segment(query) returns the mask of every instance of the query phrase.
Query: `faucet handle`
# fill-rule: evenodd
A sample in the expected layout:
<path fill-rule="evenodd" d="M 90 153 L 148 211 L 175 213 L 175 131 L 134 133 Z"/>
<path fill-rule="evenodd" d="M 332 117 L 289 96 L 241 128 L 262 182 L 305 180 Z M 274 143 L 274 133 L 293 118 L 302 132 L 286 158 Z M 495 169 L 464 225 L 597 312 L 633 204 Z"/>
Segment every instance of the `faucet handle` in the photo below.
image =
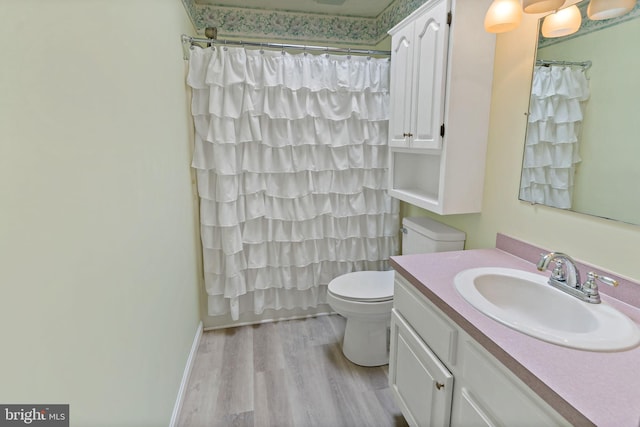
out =
<path fill-rule="evenodd" d="M 612 278 L 606 276 L 602 276 L 592 272 L 587 273 L 587 279 L 582 286 L 583 292 L 590 298 L 598 302 L 600 301 L 600 299 L 597 285 L 596 280 L 608 285 L 614 287 L 618 286 L 618 281 Z"/>
<path fill-rule="evenodd" d="M 585 287 L 589 282 L 589 285 L 595 285 L 595 281 L 596 279 L 601 282 L 608 285 L 613 287 L 617 287 L 619 283 L 618 282 L 618 281 L 612 278 L 606 276 L 602 276 L 597 274 L 593 272 L 589 272 L 587 275 L 587 280 L 584 285 Z"/>

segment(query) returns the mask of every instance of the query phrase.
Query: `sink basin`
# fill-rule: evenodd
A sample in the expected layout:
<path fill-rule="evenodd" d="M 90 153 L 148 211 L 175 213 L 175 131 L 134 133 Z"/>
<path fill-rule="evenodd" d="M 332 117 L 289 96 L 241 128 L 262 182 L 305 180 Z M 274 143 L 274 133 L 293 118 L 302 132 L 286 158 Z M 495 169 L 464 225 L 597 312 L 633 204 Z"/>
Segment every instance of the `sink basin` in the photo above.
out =
<path fill-rule="evenodd" d="M 520 332 L 545 341 L 567 347 L 593 351 L 615 351 L 629 349 L 640 344 L 640 330 L 636 324 L 625 315 L 606 303 L 594 304 L 584 302 L 547 284 L 548 277 L 542 275 L 514 269 L 500 268 L 477 268 L 461 271 L 454 279 L 455 287 L 463 298 L 482 313 L 507 326 Z"/>

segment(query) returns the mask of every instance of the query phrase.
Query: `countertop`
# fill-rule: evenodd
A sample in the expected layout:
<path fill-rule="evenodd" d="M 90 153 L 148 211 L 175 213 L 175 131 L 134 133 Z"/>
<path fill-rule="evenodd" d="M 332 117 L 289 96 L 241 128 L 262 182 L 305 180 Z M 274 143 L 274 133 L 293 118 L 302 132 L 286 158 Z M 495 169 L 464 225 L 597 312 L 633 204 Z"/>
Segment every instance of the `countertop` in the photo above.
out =
<path fill-rule="evenodd" d="M 542 341 L 511 329 L 481 313 L 462 298 L 455 289 L 453 281 L 456 274 L 464 269 L 489 266 L 519 269 L 539 274 L 534 264 L 500 249 L 478 249 L 471 250 L 391 257 L 391 266 L 482 345 L 573 425 L 590 425 L 620 427 L 638 427 L 640 423 L 640 347 L 631 350 L 616 352 L 592 352 L 568 348 Z M 640 309 L 601 293 L 602 300 L 626 314 L 636 323 L 640 323 Z"/>

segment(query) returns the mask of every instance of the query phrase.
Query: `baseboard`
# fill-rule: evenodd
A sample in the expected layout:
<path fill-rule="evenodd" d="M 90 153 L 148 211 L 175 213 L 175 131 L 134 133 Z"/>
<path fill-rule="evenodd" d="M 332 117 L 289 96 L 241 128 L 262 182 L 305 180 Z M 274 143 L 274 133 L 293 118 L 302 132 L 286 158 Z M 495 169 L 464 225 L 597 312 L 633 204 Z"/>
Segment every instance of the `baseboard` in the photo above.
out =
<path fill-rule="evenodd" d="M 197 328 L 190 352 L 187 360 L 182 379 L 170 421 L 169 427 L 177 427 L 177 423 L 181 412 L 183 402 L 187 389 L 191 373 L 197 352 L 203 333 L 203 322 L 200 321 Z"/>

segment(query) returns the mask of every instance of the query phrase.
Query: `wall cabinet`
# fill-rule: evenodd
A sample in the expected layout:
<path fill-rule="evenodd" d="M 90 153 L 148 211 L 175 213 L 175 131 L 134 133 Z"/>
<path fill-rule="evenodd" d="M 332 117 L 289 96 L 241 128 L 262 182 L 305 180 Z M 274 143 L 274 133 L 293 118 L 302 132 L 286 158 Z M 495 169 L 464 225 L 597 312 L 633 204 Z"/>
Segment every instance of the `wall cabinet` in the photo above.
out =
<path fill-rule="evenodd" d="M 403 27 L 399 28 L 392 38 L 392 51 L 391 74 L 393 78 L 390 83 L 391 101 L 390 114 L 390 146 L 412 148 L 439 149 L 442 143 L 441 128 L 444 122 L 444 109 L 446 57 L 449 27 L 447 21 L 449 14 L 449 6 L 446 1 L 434 2 L 430 8 Z"/>
<path fill-rule="evenodd" d="M 493 70 L 495 36 L 484 31 L 482 18 L 492 0 L 429 0 L 389 32 L 392 37 L 392 60 L 391 64 L 389 141 L 390 151 L 390 195 L 439 214 L 450 214 L 479 212 L 481 208 Z"/>
<path fill-rule="evenodd" d="M 571 425 L 462 329 L 396 272 L 389 372 L 389 381 L 392 392 L 408 423 L 413 426 L 522 426 L 567 426 Z"/>

